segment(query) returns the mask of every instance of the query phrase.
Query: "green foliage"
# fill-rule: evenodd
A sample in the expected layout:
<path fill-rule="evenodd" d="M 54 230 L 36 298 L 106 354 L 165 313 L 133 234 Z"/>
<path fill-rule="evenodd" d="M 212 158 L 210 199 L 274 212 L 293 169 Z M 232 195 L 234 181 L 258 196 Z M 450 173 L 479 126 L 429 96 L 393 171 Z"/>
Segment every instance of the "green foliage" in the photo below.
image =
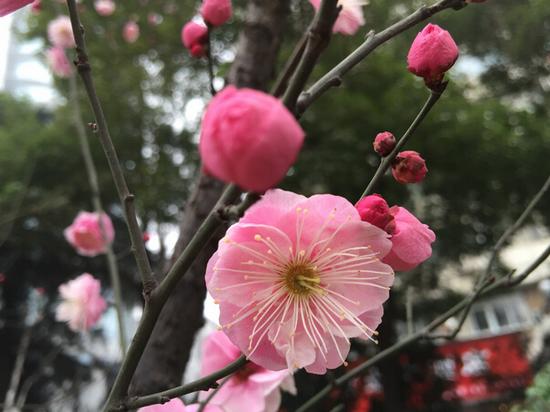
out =
<path fill-rule="evenodd" d="M 526 398 L 522 406 L 516 406 L 513 410 L 513 412 L 547 412 L 550 408 L 550 365 L 546 365 L 535 377 L 532 385 L 526 390 Z"/>

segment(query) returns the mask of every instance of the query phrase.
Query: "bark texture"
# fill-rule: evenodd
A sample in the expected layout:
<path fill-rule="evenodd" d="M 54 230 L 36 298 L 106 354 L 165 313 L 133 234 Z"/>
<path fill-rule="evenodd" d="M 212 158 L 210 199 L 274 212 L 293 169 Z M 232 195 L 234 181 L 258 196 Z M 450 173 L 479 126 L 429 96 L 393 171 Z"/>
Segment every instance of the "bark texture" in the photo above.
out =
<path fill-rule="evenodd" d="M 130 394 L 144 394 L 163 390 L 179 385 L 185 368 L 196 333 L 203 325 L 203 303 L 205 296 L 204 272 L 209 258 L 217 248 L 217 244 L 224 231 L 219 231 L 208 243 L 186 275 L 179 284 L 164 307 L 135 375 L 130 390 Z M 236 58 L 228 75 L 228 82 L 238 86 L 266 90 L 273 74 L 285 22 L 289 9 L 289 0 L 256 0 L 248 2 L 244 27 L 239 37 Z M 183 218 L 180 225 L 180 236 L 177 242 L 173 259 L 181 253 L 221 194 L 224 185 L 215 179 L 201 174 L 197 180 L 195 189 L 185 208 Z"/>

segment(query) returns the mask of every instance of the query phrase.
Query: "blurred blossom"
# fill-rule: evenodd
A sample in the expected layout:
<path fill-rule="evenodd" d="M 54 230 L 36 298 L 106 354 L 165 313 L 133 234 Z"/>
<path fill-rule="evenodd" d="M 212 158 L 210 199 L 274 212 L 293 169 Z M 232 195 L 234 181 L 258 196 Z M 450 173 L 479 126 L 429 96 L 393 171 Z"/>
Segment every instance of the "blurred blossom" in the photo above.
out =
<path fill-rule="evenodd" d="M 212 26 L 219 26 L 223 24 L 228 21 L 231 17 L 232 13 L 232 9 L 231 0 L 203 0 L 200 10 L 200 14 L 207 23 Z"/>
<path fill-rule="evenodd" d="M 208 29 L 205 25 L 192 21 L 190 21 L 183 26 L 181 33 L 181 39 L 184 46 L 189 50 L 190 54 L 194 57 L 201 57 L 205 55 L 208 39 Z"/>
<path fill-rule="evenodd" d="M 136 42 L 139 37 L 140 33 L 140 30 L 138 24 L 134 21 L 130 20 L 124 25 L 122 35 L 124 40 L 128 43 L 132 43 Z"/>
<path fill-rule="evenodd" d="M 55 19 L 49 22 L 47 30 L 48 38 L 53 45 L 58 47 L 65 48 L 71 48 L 75 47 L 75 42 L 71 25 L 70 18 L 67 16 L 60 16 Z"/>
<path fill-rule="evenodd" d="M 281 388 L 296 394 L 293 376 L 288 370 L 276 371 L 270 371 L 253 363 L 249 362 L 231 376 L 217 392 L 211 400 L 209 404 L 221 406 L 224 412 L 278 412 L 281 401 Z M 208 336 L 203 345 L 203 354 L 201 372 L 202 376 L 206 376 L 226 366 L 237 359 L 241 354 L 239 350 L 222 331 L 215 331 Z M 211 391 L 206 392 L 200 392 L 199 399 L 204 400 L 210 395 Z"/>
<path fill-rule="evenodd" d="M 69 328 L 75 332 L 88 330 L 95 325 L 107 307 L 105 300 L 100 296 L 100 282 L 87 272 L 78 277 L 66 283 L 59 286 L 59 293 L 62 301 L 58 306 L 56 310 L 56 320 L 68 322 Z"/>
<path fill-rule="evenodd" d="M 291 165 L 295 162 L 304 140 L 304 132 L 297 121 L 280 100 L 263 92 L 244 88 L 239 90 L 233 86 L 228 86 L 214 97 L 208 105 L 202 122 L 199 149 L 206 172 L 225 182 L 232 182 L 244 189 L 261 193 L 279 183 L 285 176 Z"/>
<path fill-rule="evenodd" d="M 42 7 L 41 0 L 34 0 L 31 6 L 31 10 L 34 14 L 38 14 L 42 9 Z"/>
<path fill-rule="evenodd" d="M 48 64 L 54 74 L 59 77 L 64 78 L 68 78 L 72 73 L 72 66 L 67 57 L 64 49 L 58 46 L 54 46 L 46 51 L 46 56 Z"/>
<path fill-rule="evenodd" d="M 220 307 L 220 323 L 223 330 L 234 344 L 254 363 L 271 370 L 305 368 L 308 373 L 322 374 L 345 363 L 350 347 L 350 338 L 371 339 L 381 321 L 383 310 L 382 304 L 387 300 L 395 276 L 391 267 L 379 261 L 391 250 L 391 243 L 386 232 L 362 220 L 354 206 L 342 197 L 325 194 L 308 198 L 291 192 L 275 189 L 267 192 L 259 201 L 249 208 L 239 222 L 230 227 L 207 265 L 205 278 L 208 290 Z"/>
<path fill-rule="evenodd" d="M 333 33 L 340 33 L 346 35 L 352 35 L 356 33 L 359 28 L 365 24 L 363 12 L 363 6 L 367 5 L 369 0 L 339 0 L 337 4 L 342 7 L 342 8 L 334 24 L 333 29 Z M 322 0 L 309 0 L 315 9 L 318 10 Z"/>
<path fill-rule="evenodd" d="M 109 16 L 113 14 L 116 8 L 116 3 L 112 0 L 96 0 L 94 3 L 94 7 L 98 14 L 102 16 Z"/>
<path fill-rule="evenodd" d="M 108 244 L 112 243 L 114 239 L 114 229 L 111 220 L 107 214 L 102 214 L 101 224 L 97 213 L 86 212 L 82 211 L 77 216 L 71 225 L 65 229 L 64 234 L 66 239 L 77 251 L 80 255 L 92 257 L 106 252 Z"/>

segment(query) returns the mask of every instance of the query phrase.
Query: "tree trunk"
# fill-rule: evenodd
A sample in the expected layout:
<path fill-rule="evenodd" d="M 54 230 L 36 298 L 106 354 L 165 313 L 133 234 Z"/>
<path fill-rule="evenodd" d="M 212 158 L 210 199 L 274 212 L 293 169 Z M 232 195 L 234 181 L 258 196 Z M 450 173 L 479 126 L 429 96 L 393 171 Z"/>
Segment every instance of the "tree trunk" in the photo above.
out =
<path fill-rule="evenodd" d="M 203 325 L 203 303 L 206 293 L 204 281 L 205 268 L 209 258 L 217 248 L 217 244 L 224 231 L 219 231 L 208 243 L 177 287 L 164 307 L 135 375 L 130 390 L 130 394 L 145 394 L 170 388 L 180 384 L 196 333 Z M 276 59 L 280 44 L 284 25 L 289 9 L 289 0 L 255 0 L 248 3 L 244 28 L 239 37 L 236 57 L 228 76 L 228 82 L 241 87 L 248 87 L 265 90 L 273 76 Z M 215 179 L 201 174 L 198 178 L 194 192 L 186 206 L 180 226 L 180 236 L 177 243 L 172 261 L 181 253 L 217 200 L 222 192 L 223 184 Z"/>

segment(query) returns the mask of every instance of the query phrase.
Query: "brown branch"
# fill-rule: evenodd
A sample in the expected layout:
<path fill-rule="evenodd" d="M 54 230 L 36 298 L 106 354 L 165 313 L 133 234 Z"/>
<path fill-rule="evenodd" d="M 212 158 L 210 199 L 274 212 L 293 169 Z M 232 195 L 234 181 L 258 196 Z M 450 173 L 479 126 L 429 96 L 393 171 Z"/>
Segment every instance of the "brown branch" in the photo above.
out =
<path fill-rule="evenodd" d="M 423 6 L 411 14 L 377 34 L 369 35 L 365 41 L 353 52 L 315 83 L 308 89 L 301 94 L 296 105 L 296 111 L 300 115 L 315 101 L 328 90 L 332 87 L 337 86 L 341 83 L 341 79 L 353 68 L 363 60 L 373 51 L 378 47 L 404 31 L 425 20 L 437 13 L 449 8 L 458 9 L 462 8 L 466 6 L 465 0 L 441 0 L 430 6 Z"/>
<path fill-rule="evenodd" d="M 141 232 L 137 219 L 133 196 L 129 191 L 108 127 L 101 103 L 97 94 L 91 72 L 91 68 L 86 51 L 86 44 L 84 38 L 84 31 L 81 24 L 75 0 L 67 0 L 71 23 L 76 45 L 77 60 L 75 62 L 77 69 L 85 88 L 96 120 L 99 139 L 105 153 L 121 203 L 123 207 L 132 245 L 132 249 L 142 281 L 144 295 L 146 299 L 154 288 L 156 283 L 146 251 Z"/>

